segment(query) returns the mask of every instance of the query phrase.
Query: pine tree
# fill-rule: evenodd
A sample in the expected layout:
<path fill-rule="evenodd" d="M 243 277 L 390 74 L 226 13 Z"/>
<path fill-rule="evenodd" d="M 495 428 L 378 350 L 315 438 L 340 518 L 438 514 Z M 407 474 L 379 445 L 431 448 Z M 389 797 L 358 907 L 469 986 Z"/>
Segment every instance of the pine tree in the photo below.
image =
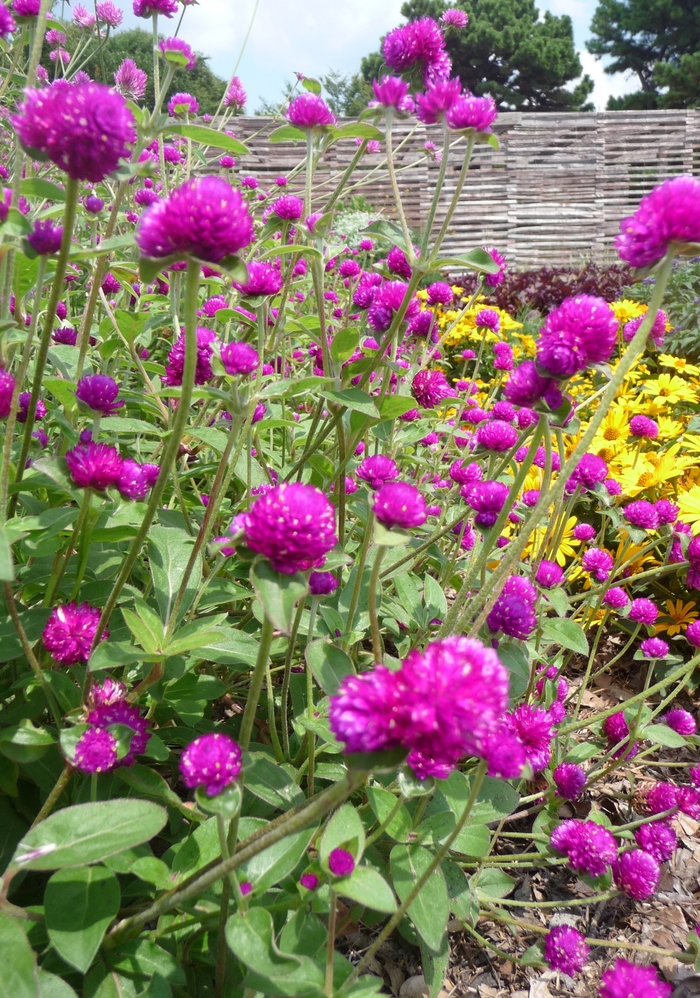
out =
<path fill-rule="evenodd" d="M 439 18 L 445 10 L 455 6 L 469 15 L 469 25 L 462 31 L 450 31 L 447 38 L 447 48 L 453 63 L 453 71 L 474 94 L 492 96 L 501 110 L 590 110 L 594 107 L 586 101 L 595 86 L 588 75 L 582 76 L 582 66 L 574 45 L 571 19 L 567 15 L 555 16 L 546 11 L 542 18 L 534 0 L 456 0 L 451 4 L 438 0 L 409 0 L 402 6 L 402 13 L 409 21 L 424 16 Z M 362 60 L 361 73 L 368 81 L 377 76 L 382 64 L 381 54 L 374 53 Z"/>

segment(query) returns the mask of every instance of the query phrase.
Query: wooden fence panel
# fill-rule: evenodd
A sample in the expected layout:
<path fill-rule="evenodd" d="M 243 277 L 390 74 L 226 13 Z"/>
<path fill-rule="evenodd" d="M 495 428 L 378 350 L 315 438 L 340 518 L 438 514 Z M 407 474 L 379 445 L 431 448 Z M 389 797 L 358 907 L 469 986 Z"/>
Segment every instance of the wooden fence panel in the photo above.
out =
<path fill-rule="evenodd" d="M 641 197 L 663 179 L 682 173 L 700 174 L 700 110 L 575 113 L 502 113 L 493 127 L 501 143 L 498 152 L 487 145 L 476 146 L 467 181 L 448 228 L 444 246 L 447 255 L 457 255 L 477 245 L 500 248 L 512 266 L 522 268 L 547 264 L 570 265 L 589 259 L 605 263 L 616 259 L 614 243 L 621 219 L 633 212 Z M 396 124 L 394 139 L 398 181 L 409 224 L 418 230 L 427 218 L 438 174 L 438 164 L 425 153 L 425 141 L 440 143 L 440 128 L 427 128 L 413 120 Z M 240 161 L 240 173 L 256 175 L 264 187 L 272 187 L 276 177 L 289 175 L 304 162 L 304 144 L 269 143 L 270 119 L 241 117 L 235 121 L 237 135 L 249 145 L 251 153 Z M 352 193 L 363 196 L 385 217 L 395 217 L 393 198 L 382 153 L 364 156 L 353 181 Z M 315 181 L 320 203 L 333 188 L 357 149 L 351 138 L 333 146 L 320 165 Z M 463 141 L 451 149 L 437 221 L 441 223 L 456 187 L 463 158 Z M 300 184 L 292 179 L 290 189 L 297 190 Z"/>

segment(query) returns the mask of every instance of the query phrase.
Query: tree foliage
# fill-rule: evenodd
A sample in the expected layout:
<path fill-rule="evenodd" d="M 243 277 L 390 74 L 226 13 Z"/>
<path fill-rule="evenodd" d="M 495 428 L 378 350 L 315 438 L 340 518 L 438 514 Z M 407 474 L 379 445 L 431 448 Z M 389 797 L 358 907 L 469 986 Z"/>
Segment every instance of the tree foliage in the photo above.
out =
<path fill-rule="evenodd" d="M 593 109 L 587 99 L 593 89 L 593 81 L 586 75 L 582 76 L 582 66 L 574 45 L 571 18 L 566 15 L 555 16 L 546 11 L 542 17 L 533 0 L 457 0 L 452 5 L 439 0 L 409 0 L 402 6 L 402 13 L 409 21 L 425 15 L 438 19 L 447 8 L 457 7 L 469 15 L 469 25 L 464 31 L 448 33 L 447 48 L 453 63 L 453 71 L 474 94 L 492 96 L 501 110 L 543 110 L 560 111 Z M 370 80 L 381 70 L 382 57 L 377 52 L 363 59 L 361 70 L 365 79 Z"/>
<path fill-rule="evenodd" d="M 147 72 L 149 77 L 144 102 L 147 107 L 152 108 L 154 99 L 153 72 L 153 42 L 151 33 L 139 28 L 116 32 L 109 36 L 103 45 L 94 49 L 82 67 L 93 79 L 110 84 L 114 83 L 114 74 L 126 57 L 132 59 L 139 68 Z M 197 64 L 192 70 L 177 69 L 164 104 L 173 93 L 185 91 L 192 94 L 198 100 L 200 113 L 215 114 L 226 87 L 226 82 L 214 74 L 207 64 L 207 57 L 197 53 Z M 85 34 L 71 24 L 66 30 L 69 51 L 76 51 L 78 46 L 78 36 Z M 51 75 L 55 67 L 48 57 L 47 47 L 42 61 Z M 78 63 L 82 63 L 82 58 L 78 56 Z"/>
<path fill-rule="evenodd" d="M 592 38 L 587 42 L 588 51 L 599 57 L 608 56 L 613 59 L 605 69 L 605 73 L 632 72 L 639 78 L 640 90 L 609 101 L 609 109 L 640 109 L 696 106 L 700 101 L 700 4 L 694 0 L 599 0 L 591 25 Z"/>

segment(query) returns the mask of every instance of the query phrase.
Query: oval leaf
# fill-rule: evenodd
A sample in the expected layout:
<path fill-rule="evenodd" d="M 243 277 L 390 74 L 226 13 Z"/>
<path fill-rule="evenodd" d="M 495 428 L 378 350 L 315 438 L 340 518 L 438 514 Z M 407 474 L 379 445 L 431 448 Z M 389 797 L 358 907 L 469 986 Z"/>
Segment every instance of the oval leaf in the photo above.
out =
<path fill-rule="evenodd" d="M 59 870 L 50 879 L 47 885 L 44 898 L 46 925 L 49 936 L 55 949 L 65 961 L 82 973 L 86 973 L 92 963 L 107 928 L 119 910 L 120 890 L 116 875 L 102 866 L 85 866 L 74 869 Z"/>

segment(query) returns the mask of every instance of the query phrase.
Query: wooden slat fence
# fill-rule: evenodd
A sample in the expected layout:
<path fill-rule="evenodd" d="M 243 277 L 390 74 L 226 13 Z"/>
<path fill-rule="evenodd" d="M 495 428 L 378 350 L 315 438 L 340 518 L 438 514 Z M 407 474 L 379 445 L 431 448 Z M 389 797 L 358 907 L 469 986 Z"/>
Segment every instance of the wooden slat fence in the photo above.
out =
<path fill-rule="evenodd" d="M 486 145 L 477 145 L 467 181 L 443 247 L 452 256 L 478 245 L 495 246 L 505 253 L 512 267 L 578 263 L 587 258 L 602 263 L 616 259 L 614 241 L 620 219 L 633 212 L 641 196 L 663 179 L 681 173 L 700 175 L 700 110 L 581 113 L 501 113 L 494 127 L 500 142 L 499 152 Z M 396 126 L 397 165 L 400 187 L 410 224 L 418 227 L 425 220 L 435 186 L 439 166 L 424 153 L 425 141 L 441 142 L 440 128 L 427 128 L 414 120 Z M 250 145 L 251 154 L 240 161 L 240 174 L 253 173 L 266 188 L 301 162 L 305 153 L 303 145 L 269 143 L 270 119 L 241 117 L 235 120 L 236 134 Z M 381 153 L 363 157 L 352 193 L 361 194 L 384 216 L 394 217 L 393 200 Z M 318 194 L 330 191 L 356 151 L 355 139 L 339 141 L 325 156 L 317 175 Z M 450 152 L 445 187 L 437 217 L 440 222 L 462 165 L 463 145 Z"/>

